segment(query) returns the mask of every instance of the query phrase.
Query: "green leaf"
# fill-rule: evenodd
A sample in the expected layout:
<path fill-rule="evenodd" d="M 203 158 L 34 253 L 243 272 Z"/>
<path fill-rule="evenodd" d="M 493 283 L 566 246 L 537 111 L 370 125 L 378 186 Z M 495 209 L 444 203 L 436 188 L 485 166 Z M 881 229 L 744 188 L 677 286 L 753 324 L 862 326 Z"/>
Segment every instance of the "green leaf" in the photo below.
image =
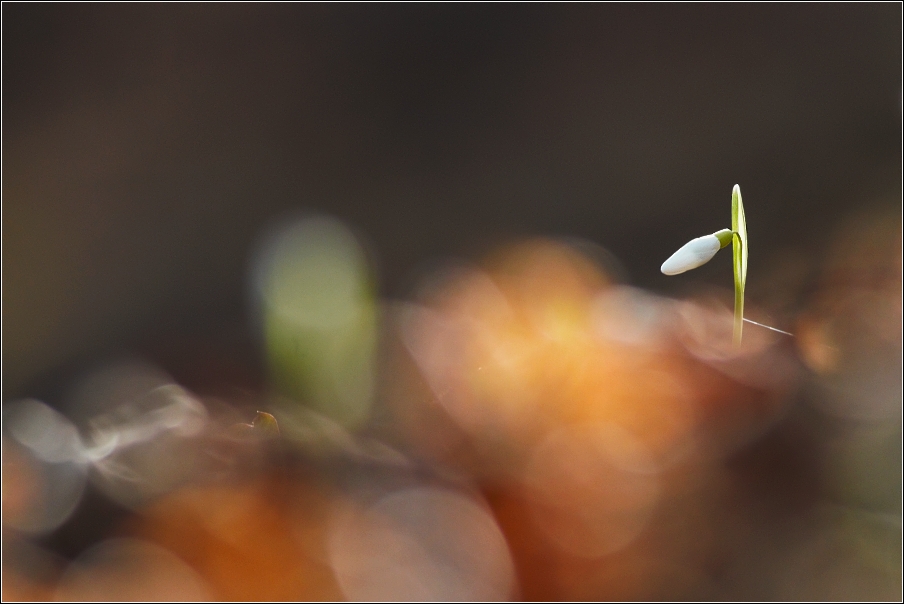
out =
<path fill-rule="evenodd" d="M 737 347 L 741 344 L 743 325 L 744 301 L 744 294 L 746 282 L 748 254 L 748 241 L 745 214 L 739 185 L 735 185 L 732 192 L 732 207 L 731 226 L 735 236 L 732 243 L 733 255 L 735 299 L 733 341 Z"/>

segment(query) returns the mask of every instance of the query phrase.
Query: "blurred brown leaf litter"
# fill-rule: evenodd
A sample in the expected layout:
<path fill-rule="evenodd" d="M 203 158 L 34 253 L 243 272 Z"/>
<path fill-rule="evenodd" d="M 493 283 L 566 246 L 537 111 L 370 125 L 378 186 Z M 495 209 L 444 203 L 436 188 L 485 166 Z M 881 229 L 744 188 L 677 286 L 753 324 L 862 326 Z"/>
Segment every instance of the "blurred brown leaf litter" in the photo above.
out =
<path fill-rule="evenodd" d="M 32 5 L 3 3 L 3 599 L 23 601 L 901 600 L 902 287 L 900 5 L 699 6 L 305 5 L 240 6 Z M 794 336 L 746 325 L 742 347 L 732 346 L 731 269 L 725 257 L 680 278 L 662 279 L 657 267 L 684 240 L 723 226 L 732 183 L 744 186 L 751 249 L 746 316 Z"/>

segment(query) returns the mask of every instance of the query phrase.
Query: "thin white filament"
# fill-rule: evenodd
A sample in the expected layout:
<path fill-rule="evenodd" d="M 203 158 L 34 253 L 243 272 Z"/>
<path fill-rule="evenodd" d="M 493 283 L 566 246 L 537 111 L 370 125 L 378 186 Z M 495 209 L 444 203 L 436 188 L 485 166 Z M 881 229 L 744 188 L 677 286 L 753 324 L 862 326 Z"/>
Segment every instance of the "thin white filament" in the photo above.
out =
<path fill-rule="evenodd" d="M 789 336 L 794 337 L 794 334 L 769 326 L 756 322 L 746 318 L 744 318 L 743 321 L 780 333 Z"/>

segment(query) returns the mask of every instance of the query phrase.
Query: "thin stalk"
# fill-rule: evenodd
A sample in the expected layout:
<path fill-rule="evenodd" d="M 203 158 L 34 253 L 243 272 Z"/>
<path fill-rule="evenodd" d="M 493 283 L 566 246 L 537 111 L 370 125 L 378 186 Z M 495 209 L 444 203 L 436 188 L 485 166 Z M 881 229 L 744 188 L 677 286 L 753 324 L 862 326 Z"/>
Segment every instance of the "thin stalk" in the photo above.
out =
<path fill-rule="evenodd" d="M 748 247 L 748 243 L 745 214 L 739 185 L 735 185 L 732 192 L 732 206 L 731 217 L 733 237 L 732 241 L 735 295 L 733 340 L 734 346 L 740 346 L 743 332 L 744 294 L 746 282 Z"/>
<path fill-rule="evenodd" d="M 734 346 L 740 346 L 742 340 L 743 330 L 744 298 L 744 291 L 743 286 L 739 280 L 735 278 L 734 319 L 733 340 Z"/>
<path fill-rule="evenodd" d="M 794 338 L 794 334 L 786 331 L 782 330 L 766 325 L 756 322 L 746 318 L 744 318 L 743 321 L 763 328 L 783 334 Z"/>

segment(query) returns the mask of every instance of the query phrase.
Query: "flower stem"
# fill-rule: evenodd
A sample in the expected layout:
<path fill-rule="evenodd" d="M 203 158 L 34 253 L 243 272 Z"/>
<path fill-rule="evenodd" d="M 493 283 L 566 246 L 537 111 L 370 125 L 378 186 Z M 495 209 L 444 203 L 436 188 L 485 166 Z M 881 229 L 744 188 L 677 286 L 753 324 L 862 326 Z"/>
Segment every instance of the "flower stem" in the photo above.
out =
<path fill-rule="evenodd" d="M 746 281 L 748 248 L 746 222 L 744 210 L 739 185 L 735 185 L 732 192 L 731 229 L 733 234 L 732 243 L 734 276 L 735 296 L 733 342 L 735 346 L 740 346 L 742 339 L 743 327 L 744 293 Z"/>

